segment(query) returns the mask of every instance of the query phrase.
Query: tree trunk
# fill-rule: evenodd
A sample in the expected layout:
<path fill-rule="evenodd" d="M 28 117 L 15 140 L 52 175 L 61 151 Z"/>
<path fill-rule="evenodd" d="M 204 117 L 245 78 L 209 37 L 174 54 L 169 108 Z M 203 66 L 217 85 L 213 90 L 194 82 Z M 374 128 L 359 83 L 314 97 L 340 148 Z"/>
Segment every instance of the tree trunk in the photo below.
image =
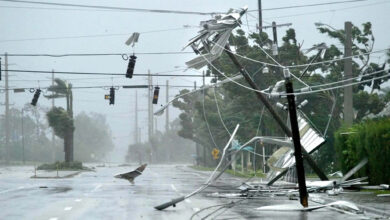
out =
<path fill-rule="evenodd" d="M 69 143 L 68 132 L 66 132 L 64 136 L 64 148 L 65 158 L 65 162 L 70 162 L 69 153 Z"/>
<path fill-rule="evenodd" d="M 72 128 L 69 132 L 69 162 L 73 162 L 74 160 L 74 152 L 73 141 L 74 131 Z"/>

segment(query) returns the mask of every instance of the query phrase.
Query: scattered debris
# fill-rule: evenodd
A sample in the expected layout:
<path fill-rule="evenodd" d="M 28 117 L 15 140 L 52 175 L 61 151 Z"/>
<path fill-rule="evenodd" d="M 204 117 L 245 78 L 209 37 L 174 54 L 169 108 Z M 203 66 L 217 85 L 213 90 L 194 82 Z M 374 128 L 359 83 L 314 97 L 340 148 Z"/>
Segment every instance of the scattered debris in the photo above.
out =
<path fill-rule="evenodd" d="M 267 211 L 311 211 L 319 209 L 328 207 L 332 207 L 346 211 L 352 212 L 355 213 L 361 213 L 361 210 L 353 203 L 346 201 L 338 201 L 323 205 L 311 206 L 310 206 L 306 208 L 303 207 L 299 204 L 285 204 L 279 205 L 265 206 L 256 208 L 256 210 Z"/>
<path fill-rule="evenodd" d="M 143 164 L 143 165 L 139 167 L 135 170 L 130 172 L 125 173 L 116 175 L 113 177 L 117 178 L 124 179 L 128 180 L 131 184 L 134 184 L 134 179 L 140 175 L 141 175 L 145 168 L 146 168 L 147 164 Z"/>
<path fill-rule="evenodd" d="M 199 69 L 206 65 L 208 60 L 210 62 L 216 59 L 221 55 L 228 40 L 231 34 L 233 29 L 241 25 L 241 18 L 246 12 L 249 7 L 246 6 L 239 10 L 235 10 L 231 9 L 227 14 L 219 14 L 214 16 L 214 18 L 206 21 L 202 21 L 200 25 L 203 29 L 199 31 L 199 34 L 190 40 L 186 46 L 183 49 L 190 46 L 196 54 L 203 54 L 185 63 L 190 68 Z M 207 60 L 203 58 L 206 56 Z"/>

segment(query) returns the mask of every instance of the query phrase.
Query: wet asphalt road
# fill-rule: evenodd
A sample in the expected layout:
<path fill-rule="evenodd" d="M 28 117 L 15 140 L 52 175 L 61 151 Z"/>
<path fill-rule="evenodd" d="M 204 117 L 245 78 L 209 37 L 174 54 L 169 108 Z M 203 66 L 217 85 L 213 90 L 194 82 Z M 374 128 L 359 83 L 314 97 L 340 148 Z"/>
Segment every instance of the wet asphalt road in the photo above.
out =
<path fill-rule="evenodd" d="M 57 179 L 36 179 L 30 178 L 33 174 L 33 167 L 0 167 L 0 219 L 45 219 L 49 220 L 64 219 L 166 219 L 170 220 L 181 219 L 200 219 L 208 215 L 210 219 L 290 219 L 357 219 L 355 215 L 342 214 L 330 209 L 322 209 L 308 213 L 296 212 L 260 212 L 254 209 L 260 206 L 278 204 L 298 203 L 295 201 L 291 201 L 284 197 L 263 197 L 241 201 L 231 208 L 224 208 L 219 205 L 239 200 L 237 199 L 216 198 L 208 195 L 214 192 L 227 193 L 234 186 L 238 186 L 244 179 L 239 178 L 224 174 L 215 186 L 209 188 L 201 194 L 197 195 L 163 211 L 157 211 L 152 207 L 189 193 L 200 186 L 207 179 L 211 172 L 197 171 L 183 165 L 151 165 L 146 168 L 143 175 L 139 176 L 135 181 L 135 185 L 131 185 L 128 181 L 112 178 L 116 174 L 130 171 L 138 166 L 134 165 L 129 167 L 97 167 L 95 172 L 83 172 L 73 178 Z M 197 215 L 192 215 L 200 210 L 204 210 Z"/>

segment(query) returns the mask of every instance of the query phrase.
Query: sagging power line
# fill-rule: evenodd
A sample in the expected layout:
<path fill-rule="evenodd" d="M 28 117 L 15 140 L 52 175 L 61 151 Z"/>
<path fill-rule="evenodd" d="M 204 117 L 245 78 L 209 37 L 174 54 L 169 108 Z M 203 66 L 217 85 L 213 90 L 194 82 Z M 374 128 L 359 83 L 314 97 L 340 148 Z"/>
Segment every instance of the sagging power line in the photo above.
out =
<path fill-rule="evenodd" d="M 57 71 L 54 73 L 59 74 L 79 75 L 98 75 L 117 76 L 123 76 L 127 75 L 123 73 L 112 73 L 104 72 L 106 73 L 100 72 L 101 73 L 95 72 L 82 72 L 64 71 Z M 156 72 L 157 73 L 150 74 L 151 76 L 166 77 L 203 77 L 203 75 L 189 74 L 163 74 Z M 13 69 L 15 70 L 6 70 L 9 72 L 31 73 L 35 73 L 40 74 L 38 73 L 47 74 L 49 73 L 52 74 L 52 71 L 36 70 L 19 70 Z M 150 75 L 148 74 L 138 74 L 136 73 L 132 75 L 135 76 L 148 76 Z M 166 71 L 168 72 L 172 72 L 181 71 L 179 70 L 176 70 L 172 71 Z M 212 76 L 204 76 L 207 77 L 214 77 Z M 3 71 L 4 73 L 4 70 L 0 70 Z"/>

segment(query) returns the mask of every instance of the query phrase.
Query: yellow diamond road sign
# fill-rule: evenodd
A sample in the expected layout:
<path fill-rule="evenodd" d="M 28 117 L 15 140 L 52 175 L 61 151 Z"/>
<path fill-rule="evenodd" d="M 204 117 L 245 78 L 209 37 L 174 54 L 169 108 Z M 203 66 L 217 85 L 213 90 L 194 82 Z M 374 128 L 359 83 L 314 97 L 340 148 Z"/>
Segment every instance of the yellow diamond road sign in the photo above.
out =
<path fill-rule="evenodd" d="M 219 155 L 220 151 L 216 148 L 214 148 L 211 153 L 213 157 L 215 160 L 218 159 L 219 159 Z"/>

